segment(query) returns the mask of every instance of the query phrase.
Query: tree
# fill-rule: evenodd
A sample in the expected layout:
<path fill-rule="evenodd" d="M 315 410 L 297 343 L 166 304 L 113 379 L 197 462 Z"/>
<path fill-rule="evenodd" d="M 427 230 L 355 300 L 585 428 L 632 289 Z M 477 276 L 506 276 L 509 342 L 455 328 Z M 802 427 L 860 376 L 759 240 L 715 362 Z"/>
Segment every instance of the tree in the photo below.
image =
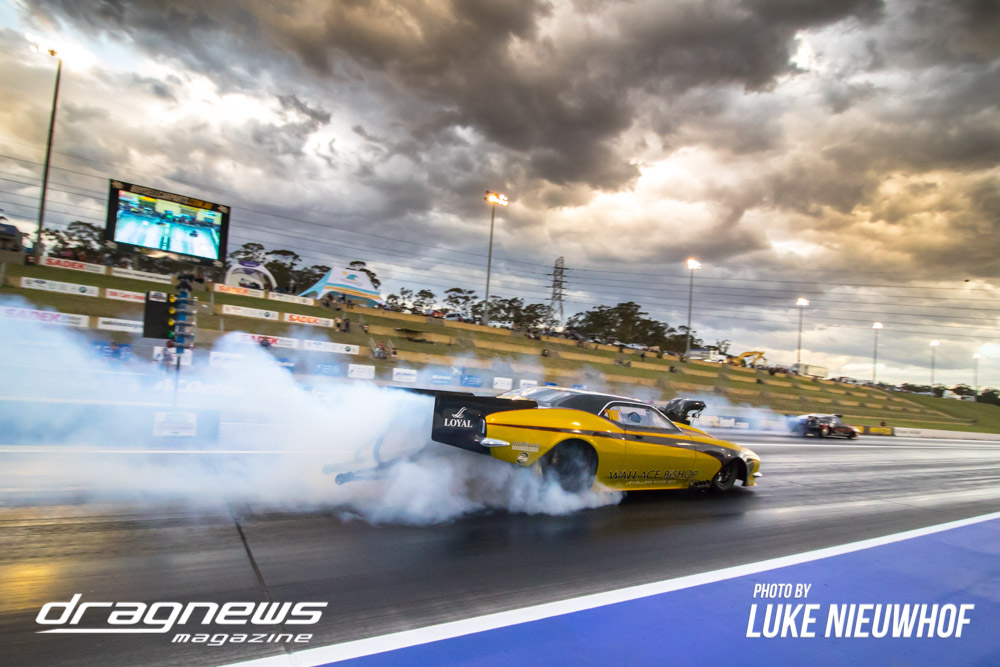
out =
<path fill-rule="evenodd" d="M 602 305 L 572 316 L 567 323 L 568 328 L 608 340 L 617 340 L 624 343 L 636 342 L 658 347 L 663 350 L 679 352 L 685 350 L 686 336 L 686 328 L 682 327 L 675 329 L 668 324 L 648 318 L 646 313 L 641 310 L 641 306 L 633 302 L 624 302 L 612 307 Z M 704 343 L 693 334 L 692 339 L 692 346 L 699 346 Z"/>
<path fill-rule="evenodd" d="M 295 291 L 300 293 L 308 289 L 322 278 L 330 271 L 330 267 L 321 265 L 314 265 L 310 267 L 298 269 L 294 273 L 295 284 L 296 286 Z"/>
<path fill-rule="evenodd" d="M 415 314 L 422 314 L 433 306 L 436 300 L 435 294 L 431 291 L 426 289 L 422 289 L 416 293 L 411 305 L 411 312 Z"/>
<path fill-rule="evenodd" d="M 467 317 L 472 317 L 471 309 L 476 300 L 476 291 L 454 287 L 446 290 L 445 295 L 444 304 L 453 312 L 458 312 Z"/>
<path fill-rule="evenodd" d="M 971 396 L 975 393 L 972 387 L 965 384 L 958 384 L 951 388 L 951 391 L 958 395 L 963 396 Z"/>
<path fill-rule="evenodd" d="M 264 264 L 265 260 L 265 248 L 262 244 L 254 242 L 244 243 L 240 248 L 229 253 L 229 258 L 234 262 L 254 262 L 258 264 Z"/>
<path fill-rule="evenodd" d="M 727 355 L 731 346 L 731 341 L 727 340 L 716 340 L 715 346 L 718 350 L 721 355 Z"/>
<path fill-rule="evenodd" d="M 364 261 L 355 260 L 349 263 L 349 268 L 356 271 L 366 274 L 369 278 L 374 288 L 378 289 L 381 283 L 373 270 L 369 269 Z"/>
<path fill-rule="evenodd" d="M 266 253 L 264 266 L 268 269 L 274 278 L 278 289 L 292 291 L 297 283 L 295 270 L 297 265 L 301 259 L 297 253 L 289 250 L 273 250 Z"/>
<path fill-rule="evenodd" d="M 979 394 L 977 398 L 977 402 L 986 403 L 1000 406 L 1000 390 L 993 388 L 984 388 Z"/>

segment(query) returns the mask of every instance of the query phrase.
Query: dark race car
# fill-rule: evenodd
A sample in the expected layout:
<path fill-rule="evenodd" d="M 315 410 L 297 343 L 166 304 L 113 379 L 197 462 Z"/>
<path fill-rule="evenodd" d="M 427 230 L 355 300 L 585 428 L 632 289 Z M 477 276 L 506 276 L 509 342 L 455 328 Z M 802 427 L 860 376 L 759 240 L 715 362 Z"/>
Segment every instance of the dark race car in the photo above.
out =
<path fill-rule="evenodd" d="M 787 421 L 789 429 L 793 435 L 804 437 L 810 436 L 826 438 L 836 436 L 851 439 L 857 438 L 861 431 L 856 427 L 847 424 L 842 421 L 842 415 L 836 414 L 807 414 L 796 416 L 788 416 Z"/>
<path fill-rule="evenodd" d="M 707 405 L 703 401 L 678 397 L 670 400 L 661 406 L 658 406 L 665 415 L 674 422 L 690 425 L 692 420 L 698 418 Z"/>

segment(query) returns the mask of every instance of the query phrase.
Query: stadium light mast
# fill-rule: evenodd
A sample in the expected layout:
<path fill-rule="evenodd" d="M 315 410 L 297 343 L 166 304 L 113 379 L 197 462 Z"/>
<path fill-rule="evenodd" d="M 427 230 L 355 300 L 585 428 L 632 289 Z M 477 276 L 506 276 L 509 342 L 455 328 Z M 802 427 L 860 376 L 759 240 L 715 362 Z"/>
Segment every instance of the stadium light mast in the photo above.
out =
<path fill-rule="evenodd" d="M 801 364 L 802 337 L 803 319 L 804 309 L 810 305 L 810 301 L 800 296 L 796 301 L 795 305 L 799 307 L 798 338 L 796 363 L 797 365 Z"/>
<path fill-rule="evenodd" d="M 878 341 L 879 331 L 885 327 L 882 322 L 874 322 L 872 327 L 874 332 L 873 359 L 873 365 L 872 384 L 877 383 L 877 367 Z"/>
<path fill-rule="evenodd" d="M 697 260 L 693 258 L 689 258 L 686 263 L 690 273 L 689 296 L 689 301 L 687 325 L 685 354 L 684 357 L 687 358 L 691 349 L 691 335 L 693 304 L 693 288 L 695 271 L 702 268 L 702 264 Z"/>
<path fill-rule="evenodd" d="M 974 383 L 974 397 L 978 398 L 978 371 L 979 361 L 982 355 L 977 351 L 973 356 Z"/>
<path fill-rule="evenodd" d="M 487 190 L 484 198 L 491 206 L 491 219 L 489 243 L 485 299 L 483 311 L 483 326 L 489 326 L 489 308 L 491 267 L 493 238 L 494 234 L 495 211 L 497 205 L 503 206 L 507 206 L 509 202 L 507 196 L 503 194 Z"/>
<path fill-rule="evenodd" d="M 939 340 L 933 340 L 930 342 L 931 354 L 931 369 L 930 367 L 931 375 L 930 373 L 931 381 L 931 390 L 933 393 L 935 378 L 936 350 L 939 345 Z"/>
<path fill-rule="evenodd" d="M 32 50 L 37 53 L 46 52 L 51 56 L 57 58 L 57 69 L 47 138 L 47 142 L 43 170 L 43 178 L 38 217 L 38 223 L 33 253 L 37 261 L 41 258 L 42 235 L 49 177 L 49 169 L 60 86 L 63 60 L 55 48 L 44 48 L 33 35 L 26 35 Z"/>

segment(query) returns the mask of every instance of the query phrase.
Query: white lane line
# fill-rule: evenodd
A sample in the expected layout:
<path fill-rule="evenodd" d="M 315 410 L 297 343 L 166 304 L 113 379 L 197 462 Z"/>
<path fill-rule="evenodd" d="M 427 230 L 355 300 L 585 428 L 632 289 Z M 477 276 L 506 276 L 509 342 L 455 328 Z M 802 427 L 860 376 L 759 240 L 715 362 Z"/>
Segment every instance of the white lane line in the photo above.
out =
<path fill-rule="evenodd" d="M 81 454 L 148 454 L 195 455 L 206 454 L 210 455 L 221 454 L 265 454 L 272 455 L 295 454 L 321 454 L 330 452 L 323 450 L 184 450 L 166 449 L 162 450 L 152 449 L 106 449 L 56 446 L 0 446 L 0 454 L 11 453 L 46 454 L 64 454 L 68 453 Z"/>
<path fill-rule="evenodd" d="M 524 623 L 647 597 L 664 593 L 854 552 L 988 521 L 1000 519 L 1000 511 L 984 515 L 821 549 L 673 579 L 503 612 L 323 647 L 308 649 L 292 654 L 234 663 L 230 663 L 226 667 L 271 667 L 292 665 L 298 667 L 336 662 Z"/>
<path fill-rule="evenodd" d="M 903 449 L 924 449 L 941 450 L 958 449 L 967 450 L 971 449 L 986 450 L 1000 450 L 1000 443 L 991 445 L 982 441 L 963 441 L 954 445 L 946 444 L 897 444 L 875 445 L 823 443 L 786 443 L 755 441 L 753 442 L 736 442 L 735 444 L 750 448 L 769 447 L 815 449 L 819 448 L 862 449 L 896 450 Z M 977 446 L 970 446 L 966 443 L 975 442 Z"/>

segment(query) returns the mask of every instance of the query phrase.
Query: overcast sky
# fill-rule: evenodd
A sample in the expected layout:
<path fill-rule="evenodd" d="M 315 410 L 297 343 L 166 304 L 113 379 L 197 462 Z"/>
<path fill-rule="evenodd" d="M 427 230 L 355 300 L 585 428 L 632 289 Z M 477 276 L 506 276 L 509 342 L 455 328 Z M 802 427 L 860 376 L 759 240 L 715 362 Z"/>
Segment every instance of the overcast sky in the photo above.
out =
<path fill-rule="evenodd" d="M 107 179 L 113 177 L 232 205 L 231 249 L 248 240 L 298 251 L 308 264 L 367 260 L 389 288 L 483 288 L 490 220 L 484 190 L 505 191 L 512 205 L 498 210 L 492 293 L 546 301 L 555 258 L 566 257 L 566 313 L 632 299 L 672 326 L 686 323 L 689 256 L 705 264 L 696 276 L 694 327 L 707 340 L 731 339 L 734 351 L 765 349 L 771 362 L 795 361 L 798 295 L 813 300 L 804 314 L 803 359 L 858 378 L 871 378 L 873 321 L 882 321 L 879 379 L 929 382 L 930 340 L 938 339 L 936 381 L 972 383 L 972 353 L 981 350 L 980 385 L 1000 385 L 1000 347 L 997 343 L 1000 269 L 1000 3 L 992 0 L 878 2 L 874 0 L 618 1 L 402 0 L 398 1 L 262 0 L 12 0 L 0 5 L 0 208 L 25 230 L 33 228 L 55 70 L 53 59 L 30 52 L 24 32 L 58 43 L 66 56 L 54 145 L 49 224 L 103 220 Z"/>

